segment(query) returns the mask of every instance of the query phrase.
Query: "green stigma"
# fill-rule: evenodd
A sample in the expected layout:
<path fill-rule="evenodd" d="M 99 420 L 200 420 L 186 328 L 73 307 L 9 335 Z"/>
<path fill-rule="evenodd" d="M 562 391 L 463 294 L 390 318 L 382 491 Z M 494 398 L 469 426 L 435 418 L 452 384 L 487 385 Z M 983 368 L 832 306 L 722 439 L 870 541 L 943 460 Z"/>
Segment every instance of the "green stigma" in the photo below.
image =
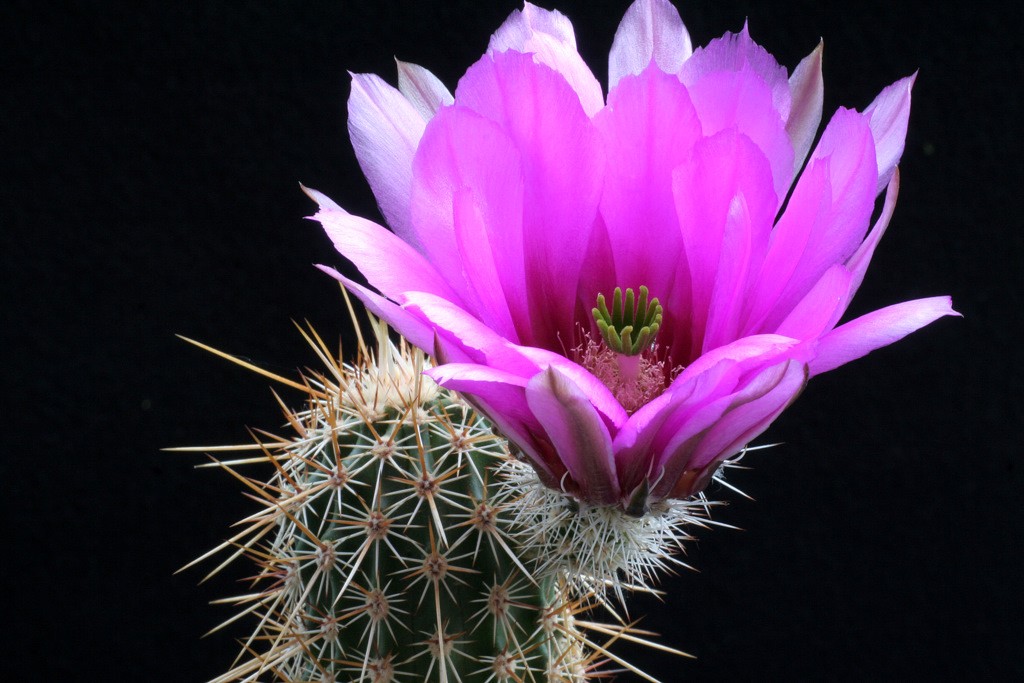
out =
<path fill-rule="evenodd" d="M 650 345 L 658 332 L 663 316 L 663 309 L 657 298 L 648 300 L 648 288 L 641 285 L 639 299 L 635 299 L 633 289 L 627 288 L 624 297 L 621 288 L 616 287 L 614 291 L 612 309 L 610 313 L 603 293 L 598 295 L 596 307 L 591 310 L 596 323 L 607 346 L 615 352 L 628 356 L 637 355 Z"/>

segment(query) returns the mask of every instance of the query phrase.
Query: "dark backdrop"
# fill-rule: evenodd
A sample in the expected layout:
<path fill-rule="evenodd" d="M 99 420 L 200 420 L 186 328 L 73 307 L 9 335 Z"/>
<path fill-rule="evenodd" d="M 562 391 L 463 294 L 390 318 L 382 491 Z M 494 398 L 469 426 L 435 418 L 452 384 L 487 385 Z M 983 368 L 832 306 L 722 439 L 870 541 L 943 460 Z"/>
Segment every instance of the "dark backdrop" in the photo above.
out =
<path fill-rule="evenodd" d="M 229 613 L 206 602 L 237 590 L 232 574 L 197 588 L 204 571 L 171 572 L 226 536 L 228 524 L 253 509 L 236 482 L 217 472 L 192 469 L 202 456 L 164 453 L 160 447 L 247 441 L 246 426 L 273 428 L 281 422 L 266 381 L 186 345 L 173 335 L 184 333 L 283 373 L 314 362 L 290 321 L 308 319 L 330 340 L 350 333 L 336 284 L 310 264 L 342 262 L 314 223 L 298 182 L 324 190 L 357 215 L 379 216 L 346 138 L 347 71 L 393 75 L 392 55 L 429 66 L 451 87 L 517 2 L 182 3 L 161 1 L 54 4 L 15 1 L 5 20 L 3 108 L 2 200 L 4 429 L 0 474 L 3 489 L 4 677 L 8 680 L 202 681 L 225 669 L 236 651 L 228 635 L 199 636 Z M 910 298 L 950 293 L 965 319 L 945 319 L 895 346 L 815 380 L 765 438 L 785 445 L 749 457 L 753 469 L 733 477 L 757 502 L 721 492 L 732 503 L 717 519 L 744 528 L 701 533 L 687 559 L 699 570 L 665 581 L 666 605 L 651 608 L 646 624 L 698 660 L 627 651 L 661 680 L 1007 679 L 1024 674 L 1019 545 L 1022 537 L 1020 291 L 1021 237 L 1021 53 L 1009 38 L 1022 24 L 1021 10 L 996 11 L 987 4 L 818 0 L 764 3 L 693 1 L 679 4 L 696 45 L 749 22 L 752 35 L 790 68 L 825 37 L 826 117 L 840 104 L 864 107 L 884 85 L 919 69 L 896 216 L 855 305 L 857 313 Z M 566 0 L 558 6 L 574 20 L 581 51 L 603 82 L 614 29 L 628 3 Z"/>

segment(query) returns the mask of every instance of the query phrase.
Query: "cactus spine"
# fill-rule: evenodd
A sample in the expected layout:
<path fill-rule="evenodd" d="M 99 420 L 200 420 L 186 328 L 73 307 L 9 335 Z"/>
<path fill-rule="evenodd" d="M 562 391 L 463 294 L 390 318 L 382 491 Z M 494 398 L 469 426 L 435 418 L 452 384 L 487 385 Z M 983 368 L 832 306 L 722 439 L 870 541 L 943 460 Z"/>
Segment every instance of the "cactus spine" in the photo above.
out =
<path fill-rule="evenodd" d="M 422 374 L 426 357 L 403 342 L 393 343 L 384 324 L 373 319 L 374 347 L 359 340 L 360 358 L 351 365 L 336 360 L 315 331 L 300 330 L 327 369 L 292 381 L 196 342 L 192 343 L 304 393 L 304 408 L 290 411 L 279 398 L 292 434 L 286 437 L 263 433 L 249 446 L 174 449 L 193 451 L 258 451 L 257 455 L 212 461 L 245 485 L 262 508 L 241 522 L 242 531 L 187 566 L 228 550 L 231 554 L 211 575 L 243 555 L 259 567 L 250 593 L 223 600 L 242 609 L 225 624 L 249 614 L 258 621 L 232 668 L 212 682 L 248 681 L 525 683 L 579 683 L 608 675 L 607 662 L 657 682 L 607 649 L 613 641 L 627 640 L 686 657 L 682 652 L 646 640 L 615 612 L 625 608 L 625 590 L 648 590 L 660 571 L 682 563 L 673 555 L 687 539 L 685 524 L 708 524 L 706 500 L 663 502 L 638 518 L 615 508 L 590 507 L 542 485 L 530 466 L 510 455 L 508 443 L 494 433 L 487 420 L 453 393 L 439 388 Z M 246 477 L 241 468 L 262 463 L 272 469 L 267 480 Z M 590 620 L 589 615 L 600 604 L 615 616 L 610 625 Z M 610 590 L 618 599 L 614 605 L 605 598 Z"/>
<path fill-rule="evenodd" d="M 214 462 L 244 483 L 263 508 L 243 521 L 244 531 L 210 553 L 227 549 L 254 559 L 259 567 L 253 592 L 230 600 L 259 619 L 235 666 L 215 681 L 465 681 L 584 681 L 597 660 L 574 620 L 590 606 L 572 595 L 570 582 L 557 572 L 536 573 L 520 555 L 508 508 L 515 490 L 502 485 L 496 469 L 510 460 L 506 443 L 492 432 L 485 419 L 451 392 L 442 391 L 421 373 L 424 356 L 390 340 L 385 325 L 375 322 L 376 351 L 362 347 L 361 361 L 350 367 L 334 360 L 316 333 L 303 333 L 331 372 L 307 375 L 301 383 L 274 377 L 307 393 L 303 410 L 286 412 L 293 437 L 260 437 L 260 456 Z M 240 465 L 270 462 L 274 474 L 265 483 L 241 475 Z"/>

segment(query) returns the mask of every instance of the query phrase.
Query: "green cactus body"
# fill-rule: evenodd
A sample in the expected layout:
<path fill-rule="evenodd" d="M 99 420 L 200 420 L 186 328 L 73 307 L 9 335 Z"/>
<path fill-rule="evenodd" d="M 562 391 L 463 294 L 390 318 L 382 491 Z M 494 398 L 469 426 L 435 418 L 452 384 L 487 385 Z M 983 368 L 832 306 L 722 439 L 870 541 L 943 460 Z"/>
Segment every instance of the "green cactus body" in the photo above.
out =
<path fill-rule="evenodd" d="M 571 584 L 554 571 L 533 577 L 534 563 L 514 546 L 513 517 L 507 509 L 512 489 L 501 486 L 496 470 L 510 459 L 506 444 L 472 408 L 422 377 L 423 356 L 393 345 L 381 325 L 376 355 L 352 368 L 331 362 L 332 374 L 306 378 L 306 409 L 287 414 L 295 436 L 262 441 L 263 458 L 220 462 L 259 497 L 264 509 L 245 520 L 247 529 L 230 543 L 260 564 L 254 592 L 233 600 L 260 620 L 234 668 L 215 681 L 300 681 L 439 682 L 584 681 L 594 662 L 573 619 L 588 606 L 573 597 Z M 266 483 L 242 477 L 236 466 L 256 460 L 274 463 L 274 474 Z M 325 361 L 331 358 L 315 336 L 310 339 Z"/>
<path fill-rule="evenodd" d="M 303 441 L 286 471 L 291 485 L 284 491 L 277 536 L 272 546 L 276 564 L 294 579 L 285 588 L 283 622 L 309 654 L 298 657 L 289 675 L 296 680 L 429 680 L 498 681 L 535 678 L 540 681 L 549 661 L 562 658 L 569 617 L 566 602 L 554 579 L 534 583 L 507 550 L 499 487 L 492 481 L 494 465 L 504 459 L 503 445 L 467 406 L 436 399 L 427 405 L 385 409 L 379 416 L 342 416 L 353 423 L 327 427 L 312 439 Z"/>

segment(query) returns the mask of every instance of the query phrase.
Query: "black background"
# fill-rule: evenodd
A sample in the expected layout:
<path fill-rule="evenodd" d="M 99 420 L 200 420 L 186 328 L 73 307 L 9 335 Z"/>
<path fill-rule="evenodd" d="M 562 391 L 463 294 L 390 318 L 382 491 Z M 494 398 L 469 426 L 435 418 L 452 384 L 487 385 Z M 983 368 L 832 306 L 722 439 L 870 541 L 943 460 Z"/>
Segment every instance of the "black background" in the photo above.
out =
<path fill-rule="evenodd" d="M 290 321 L 308 319 L 330 340 L 351 332 L 336 284 L 310 264 L 342 264 L 317 225 L 301 218 L 314 210 L 297 183 L 322 189 L 356 215 L 380 216 L 346 138 L 347 71 L 380 73 L 394 83 L 393 56 L 425 65 L 453 87 L 516 2 L 177 3 L 161 0 L 126 3 L 9 3 L 2 110 L 2 271 L 5 404 L 0 466 L 3 513 L 4 677 L 9 680 L 201 681 L 224 671 L 236 651 L 229 635 L 199 636 L 230 613 L 206 602 L 234 591 L 242 569 L 199 587 L 203 570 L 172 571 L 226 537 L 228 524 L 252 510 L 236 482 L 218 472 L 193 470 L 203 456 L 160 452 L 163 446 L 247 442 L 246 426 L 273 428 L 281 422 L 266 381 L 184 344 L 173 335 L 186 334 L 285 374 L 314 361 Z M 752 469 L 732 477 L 757 503 L 720 491 L 731 503 L 717 518 L 745 530 L 703 532 L 687 558 L 699 570 L 665 581 L 666 605 L 641 604 L 648 625 L 698 660 L 620 649 L 663 680 L 1007 679 L 1024 676 L 1020 554 L 1022 531 L 1020 347 L 1022 236 L 1021 52 L 1009 39 L 1022 27 L 1021 9 L 997 11 L 984 3 L 716 2 L 679 3 L 695 45 L 749 21 L 752 35 L 789 68 L 825 38 L 826 117 L 840 104 L 863 108 L 884 85 L 919 69 L 898 210 L 851 312 L 859 313 L 910 298 L 950 293 L 965 318 L 941 320 L 910 338 L 816 380 L 763 439 L 785 444 L 748 457 Z M 574 21 L 581 53 L 604 83 L 608 50 L 626 2 L 563 1 L 558 7 Z"/>

